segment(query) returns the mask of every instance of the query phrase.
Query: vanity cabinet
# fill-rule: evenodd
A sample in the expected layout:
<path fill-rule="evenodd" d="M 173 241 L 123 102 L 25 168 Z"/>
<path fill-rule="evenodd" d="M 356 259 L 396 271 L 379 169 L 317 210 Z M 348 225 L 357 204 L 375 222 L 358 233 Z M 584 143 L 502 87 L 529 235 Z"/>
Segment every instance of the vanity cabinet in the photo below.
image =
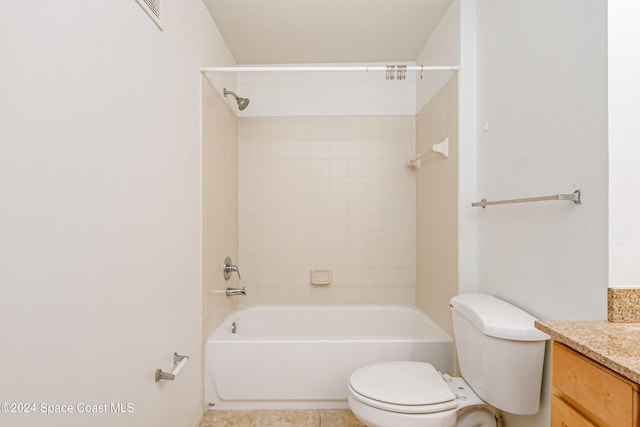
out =
<path fill-rule="evenodd" d="M 552 387 L 551 410 L 551 427 L 640 427 L 640 386 L 587 357 L 558 342 L 554 341 L 552 345 Z"/>

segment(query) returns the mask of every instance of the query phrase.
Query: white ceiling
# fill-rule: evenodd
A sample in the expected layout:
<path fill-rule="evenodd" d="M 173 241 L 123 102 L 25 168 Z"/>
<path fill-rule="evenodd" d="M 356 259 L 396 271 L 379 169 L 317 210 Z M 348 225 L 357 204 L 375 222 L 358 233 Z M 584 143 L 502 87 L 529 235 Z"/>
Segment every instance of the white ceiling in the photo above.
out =
<path fill-rule="evenodd" d="M 376 62 L 414 62 L 422 48 L 453 0 L 203 0 L 221 33 L 237 64 L 268 64 Z"/>

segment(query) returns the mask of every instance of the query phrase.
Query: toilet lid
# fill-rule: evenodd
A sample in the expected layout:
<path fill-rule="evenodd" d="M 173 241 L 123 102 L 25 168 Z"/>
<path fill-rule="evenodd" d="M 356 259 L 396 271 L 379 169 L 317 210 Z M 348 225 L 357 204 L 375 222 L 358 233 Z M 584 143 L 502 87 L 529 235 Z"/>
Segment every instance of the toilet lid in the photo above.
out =
<path fill-rule="evenodd" d="M 385 362 L 369 365 L 359 369 L 351 375 L 349 383 L 353 391 L 367 398 L 392 405 L 413 406 L 422 406 L 435 405 L 439 406 L 439 410 L 448 409 L 457 407 L 456 397 L 450 388 L 431 364 L 419 362 L 401 361 L 397 362 Z M 411 408 L 407 408 L 409 413 Z"/>

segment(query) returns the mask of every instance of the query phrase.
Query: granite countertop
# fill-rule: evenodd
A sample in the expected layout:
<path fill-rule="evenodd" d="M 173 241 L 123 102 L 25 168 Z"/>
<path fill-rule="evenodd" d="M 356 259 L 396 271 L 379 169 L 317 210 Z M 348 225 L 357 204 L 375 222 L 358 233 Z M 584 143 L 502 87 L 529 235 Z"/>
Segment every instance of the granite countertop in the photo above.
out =
<path fill-rule="evenodd" d="M 636 383 L 640 383 L 640 323 L 616 323 L 605 321 L 535 321 L 536 328 L 548 334 L 555 340 L 568 346 Z"/>

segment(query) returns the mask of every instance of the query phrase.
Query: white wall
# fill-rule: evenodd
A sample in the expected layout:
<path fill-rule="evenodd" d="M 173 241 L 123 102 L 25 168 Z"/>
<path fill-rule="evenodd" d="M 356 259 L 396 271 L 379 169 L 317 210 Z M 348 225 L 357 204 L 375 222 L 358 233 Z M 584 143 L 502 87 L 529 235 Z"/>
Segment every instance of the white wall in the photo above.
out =
<path fill-rule="evenodd" d="M 451 5 L 429 38 L 416 60 L 416 65 L 460 65 L 460 1 L 456 0 Z M 416 77 L 416 112 L 420 111 L 433 97 L 457 72 L 423 72 L 421 77 L 418 71 Z"/>
<path fill-rule="evenodd" d="M 487 1 L 478 5 L 478 143 L 477 194 L 490 200 L 570 192 L 579 188 L 583 191 L 583 205 L 556 202 L 502 206 L 475 210 L 478 223 L 478 286 L 518 301 L 541 316 L 557 318 L 604 318 L 606 314 L 607 232 L 607 154 L 606 3 L 600 0 L 565 2 L 561 4 L 550 1 L 531 3 L 522 0 L 511 2 Z M 581 295 L 581 304 L 573 304 L 577 295 Z M 545 31 L 540 31 L 541 22 L 545 25 Z"/>
<path fill-rule="evenodd" d="M 458 289 L 460 293 L 476 290 L 476 267 L 477 263 L 476 244 L 477 239 L 475 211 L 468 208 L 468 205 L 477 199 L 476 195 L 477 119 L 477 57 L 476 53 L 477 31 L 476 0 L 462 0 L 459 7 L 460 31 L 460 62 L 461 68 L 458 75 L 459 86 L 458 95 L 458 113 L 459 131 L 458 154 Z"/>
<path fill-rule="evenodd" d="M 0 285 L 0 325 L 4 325 L 0 363 L 3 368 L 0 401 L 72 405 L 73 414 L 34 414 L 0 414 L 0 424 L 8 426 L 189 426 L 201 416 L 201 321 L 200 76 L 198 68 L 212 64 L 233 65 L 232 59 L 201 1 L 164 0 L 162 6 L 164 32 L 160 32 L 133 0 L 121 2 L 90 2 L 75 0 L 63 2 L 10 2 L 0 14 L 2 65 L 0 85 Z M 175 382 L 154 383 L 155 368 L 170 370 L 174 351 L 190 355 L 192 359 Z M 76 403 L 105 404 L 132 403 L 133 414 L 78 414 Z"/>
<path fill-rule="evenodd" d="M 583 205 L 577 206 L 569 202 L 546 202 L 488 207 L 484 209 L 461 205 L 461 210 L 473 209 L 477 224 L 477 289 L 503 298 L 543 319 L 606 319 L 607 256 L 607 83 L 606 0 L 539 1 L 519 0 L 510 1 L 484 0 L 477 3 L 477 197 L 493 200 L 572 192 L 576 189 L 582 189 Z M 542 412 L 537 417 L 510 417 L 507 421 L 519 426 L 548 426 L 548 387 Z M 489 130 L 482 130 L 486 122 Z"/>
<path fill-rule="evenodd" d="M 640 123 L 637 118 L 640 107 L 640 57 L 632 52 L 640 51 L 640 33 L 636 27 L 640 16 L 640 3 L 632 0 L 608 2 L 609 92 L 609 224 L 609 284 L 613 287 L 640 287 L 640 214 L 640 197 L 638 197 L 638 184 L 640 180 L 640 169 L 637 164 L 640 157 Z"/>
<path fill-rule="evenodd" d="M 238 73 L 238 95 L 251 99 L 250 107 L 238 114 L 243 117 L 254 116 L 271 116 L 364 115 L 415 115 L 415 72 L 406 72 L 406 80 L 385 80 L 385 71 L 355 72 L 308 72 L 282 72 Z M 321 64 L 325 65 L 387 65 L 385 64 Z M 398 65 L 415 65 L 410 63 L 398 63 Z"/>

